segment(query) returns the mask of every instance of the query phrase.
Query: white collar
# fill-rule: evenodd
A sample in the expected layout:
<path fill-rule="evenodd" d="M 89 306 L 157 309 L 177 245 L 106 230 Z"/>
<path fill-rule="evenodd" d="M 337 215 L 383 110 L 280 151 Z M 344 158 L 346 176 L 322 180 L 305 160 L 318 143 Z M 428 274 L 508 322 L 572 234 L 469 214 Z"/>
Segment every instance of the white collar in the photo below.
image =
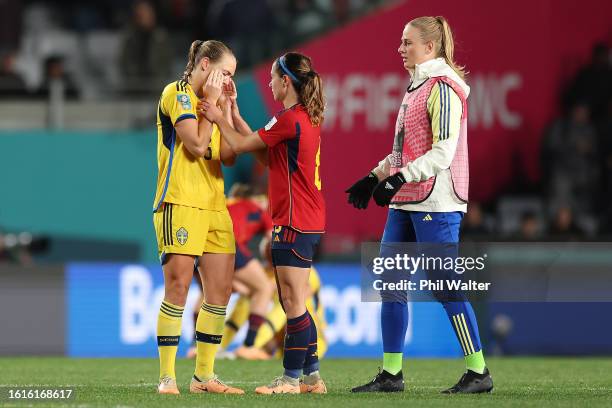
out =
<path fill-rule="evenodd" d="M 469 95 L 470 88 L 446 62 L 444 58 L 436 58 L 424 62 L 424 63 L 415 65 L 415 69 L 410 71 L 412 81 L 410 85 L 410 89 L 414 89 L 431 77 L 437 77 L 446 76 L 458 83 L 462 87 L 466 94 L 466 96 Z"/>
<path fill-rule="evenodd" d="M 421 64 L 416 64 L 414 69 L 410 71 L 412 81 L 411 88 L 415 88 L 431 77 L 434 72 L 440 70 L 446 63 L 443 58 L 436 58 L 424 62 Z"/>

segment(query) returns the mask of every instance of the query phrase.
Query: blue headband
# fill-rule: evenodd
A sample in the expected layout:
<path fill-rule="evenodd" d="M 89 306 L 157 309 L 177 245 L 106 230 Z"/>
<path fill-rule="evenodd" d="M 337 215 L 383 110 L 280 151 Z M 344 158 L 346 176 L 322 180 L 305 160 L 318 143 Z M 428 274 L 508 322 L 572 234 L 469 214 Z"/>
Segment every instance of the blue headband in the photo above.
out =
<path fill-rule="evenodd" d="M 299 85 L 301 82 L 287 67 L 285 64 L 285 57 L 283 54 L 278 60 L 280 66 L 282 71 L 289 76 L 292 80 L 294 82 Z"/>

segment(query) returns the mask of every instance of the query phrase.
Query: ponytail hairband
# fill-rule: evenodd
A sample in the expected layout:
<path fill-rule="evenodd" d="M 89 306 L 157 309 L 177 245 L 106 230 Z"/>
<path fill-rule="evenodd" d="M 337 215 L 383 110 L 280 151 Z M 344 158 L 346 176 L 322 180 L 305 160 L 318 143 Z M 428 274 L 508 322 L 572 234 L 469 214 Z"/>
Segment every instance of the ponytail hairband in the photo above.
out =
<path fill-rule="evenodd" d="M 285 63 L 285 54 L 278 59 L 279 65 L 284 73 L 292 79 L 292 81 L 299 85 L 301 82 L 287 67 Z"/>

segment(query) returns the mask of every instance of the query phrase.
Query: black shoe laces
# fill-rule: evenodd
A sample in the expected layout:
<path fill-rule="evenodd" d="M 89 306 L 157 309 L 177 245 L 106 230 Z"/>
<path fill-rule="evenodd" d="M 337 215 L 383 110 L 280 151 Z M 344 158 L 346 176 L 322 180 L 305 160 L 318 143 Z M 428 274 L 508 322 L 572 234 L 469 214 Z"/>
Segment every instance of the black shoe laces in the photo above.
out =
<path fill-rule="evenodd" d="M 369 384 L 372 384 L 377 382 L 380 377 L 381 377 L 383 372 L 380 367 L 378 367 L 378 371 L 377 375 L 373 378 Z"/>

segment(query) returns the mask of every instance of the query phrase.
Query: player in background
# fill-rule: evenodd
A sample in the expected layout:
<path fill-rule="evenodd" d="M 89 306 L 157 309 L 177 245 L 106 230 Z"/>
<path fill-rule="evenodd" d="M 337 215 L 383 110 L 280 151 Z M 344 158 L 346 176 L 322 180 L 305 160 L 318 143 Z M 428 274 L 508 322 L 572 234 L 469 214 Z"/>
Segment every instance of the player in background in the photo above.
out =
<path fill-rule="evenodd" d="M 228 209 L 234 223 L 234 232 L 236 239 L 236 256 L 235 261 L 236 265 L 235 282 L 243 286 L 248 290 L 250 302 L 250 312 L 248 318 L 249 325 L 247 334 L 242 345 L 235 352 L 236 357 L 251 360 L 261 360 L 268 359 L 269 355 L 260 348 L 254 347 L 255 338 L 260 327 L 265 321 L 265 317 L 274 294 L 274 287 L 267 278 L 264 268 L 260 261 L 252 255 L 248 245 L 256 234 L 264 234 L 262 245 L 268 244 L 273 227 L 273 222 L 269 213 L 262 208 L 252 199 L 253 193 L 249 186 L 242 184 L 234 185 L 230 193 L 230 199 L 228 203 Z"/>
<path fill-rule="evenodd" d="M 454 46 L 451 29 L 444 17 L 418 17 L 405 26 L 398 51 L 403 61 L 404 68 L 410 72 L 412 81 L 404 97 L 397 119 L 393 152 L 366 176 L 348 189 L 348 202 L 359 209 L 365 209 L 372 195 L 379 206 L 390 206 L 382 240 L 381 253 L 387 243 L 406 242 L 419 242 L 453 244 L 454 252 L 459 239 L 460 224 L 467 207 L 469 173 L 467 145 L 467 98 L 470 90 L 464 79 L 464 70 L 453 61 Z M 477 321 L 471 305 L 462 292 L 455 292 L 444 298 L 436 296 L 443 306 L 465 355 L 466 371 L 457 384 L 442 392 L 447 393 L 476 393 L 492 391 L 493 384 L 483 356 Z M 408 320 L 408 311 L 405 295 L 401 301 L 388 297 L 383 293 L 381 317 L 384 356 L 383 369 L 370 383 L 354 388 L 353 392 L 390 391 L 403 391 L 402 360 L 404 343 Z"/>
<path fill-rule="evenodd" d="M 259 260 L 253 256 L 249 248 L 249 244 L 256 235 L 260 234 L 264 236 L 261 244 L 269 243 L 269 236 L 272 232 L 273 224 L 270 215 L 254 200 L 251 187 L 245 184 L 235 183 L 230 190 L 227 205 L 233 224 L 234 235 L 236 240 L 235 271 L 233 281 L 233 291 L 240 293 L 241 297 L 234 309 L 232 315 L 245 313 L 250 325 L 242 346 L 235 351 L 235 357 L 251 360 L 266 360 L 270 358 L 269 354 L 259 348 L 254 347 L 255 338 L 259 328 L 266 320 L 266 316 L 274 294 L 274 283 L 269 281 L 263 266 Z M 225 351 L 238 330 L 231 317 L 225 321 L 225 327 L 219 351 Z M 187 357 L 196 356 L 193 347 L 188 353 Z M 242 319 L 236 315 L 233 320 L 240 320 L 242 326 Z"/>
<path fill-rule="evenodd" d="M 222 336 L 226 308 L 231 292 L 235 246 L 231 220 L 226 207 L 221 163 L 232 164 L 236 155 L 221 138 L 218 126 L 197 114 L 196 107 L 200 97 L 215 106 L 219 103 L 229 119 L 229 100 L 221 98 L 223 85 L 228 83 L 236 70 L 236 60 L 230 49 L 221 42 L 196 40 L 190 47 L 187 66 L 182 79 L 166 86 L 160 98 L 157 117 L 158 137 L 158 178 L 154 206 L 154 221 L 164 278 L 164 298 L 159 311 L 157 327 L 157 337 L 160 361 L 160 378 L 158 392 L 164 394 L 178 394 L 175 370 L 175 361 L 181 330 L 181 322 L 196 257 L 199 257 L 201 276 L 205 289 L 205 301 L 201 306 L 196 325 L 197 352 L 195 373 L 190 384 L 190 392 L 197 393 L 206 392 L 243 394 L 245 391 L 224 384 L 214 375 L 214 359 Z"/>
<path fill-rule="evenodd" d="M 270 207 L 275 227 L 272 236 L 272 257 L 280 300 L 288 318 L 283 357 L 284 374 L 274 379 L 271 384 L 255 388 L 257 393 L 266 394 L 311 392 L 326 393 L 326 387 L 319 374 L 319 362 L 317 356 L 317 333 L 315 324 L 306 308 L 306 300 L 309 292 L 308 281 L 313 254 L 325 227 L 325 209 L 319 174 L 319 158 L 324 105 L 321 77 L 313 69 L 309 57 L 291 51 L 277 59 L 272 65 L 270 86 L 275 100 L 282 103 L 284 108 L 263 128 L 253 133 L 235 110 L 232 117 L 239 132 L 234 131 L 219 109 L 209 102 L 203 102 L 200 107 L 208 119 L 214 122 L 220 127 L 223 137 L 236 153 L 255 152 L 258 159 L 269 166 L 269 191 Z M 302 385 L 299 378 L 303 372 L 304 377 Z"/>

